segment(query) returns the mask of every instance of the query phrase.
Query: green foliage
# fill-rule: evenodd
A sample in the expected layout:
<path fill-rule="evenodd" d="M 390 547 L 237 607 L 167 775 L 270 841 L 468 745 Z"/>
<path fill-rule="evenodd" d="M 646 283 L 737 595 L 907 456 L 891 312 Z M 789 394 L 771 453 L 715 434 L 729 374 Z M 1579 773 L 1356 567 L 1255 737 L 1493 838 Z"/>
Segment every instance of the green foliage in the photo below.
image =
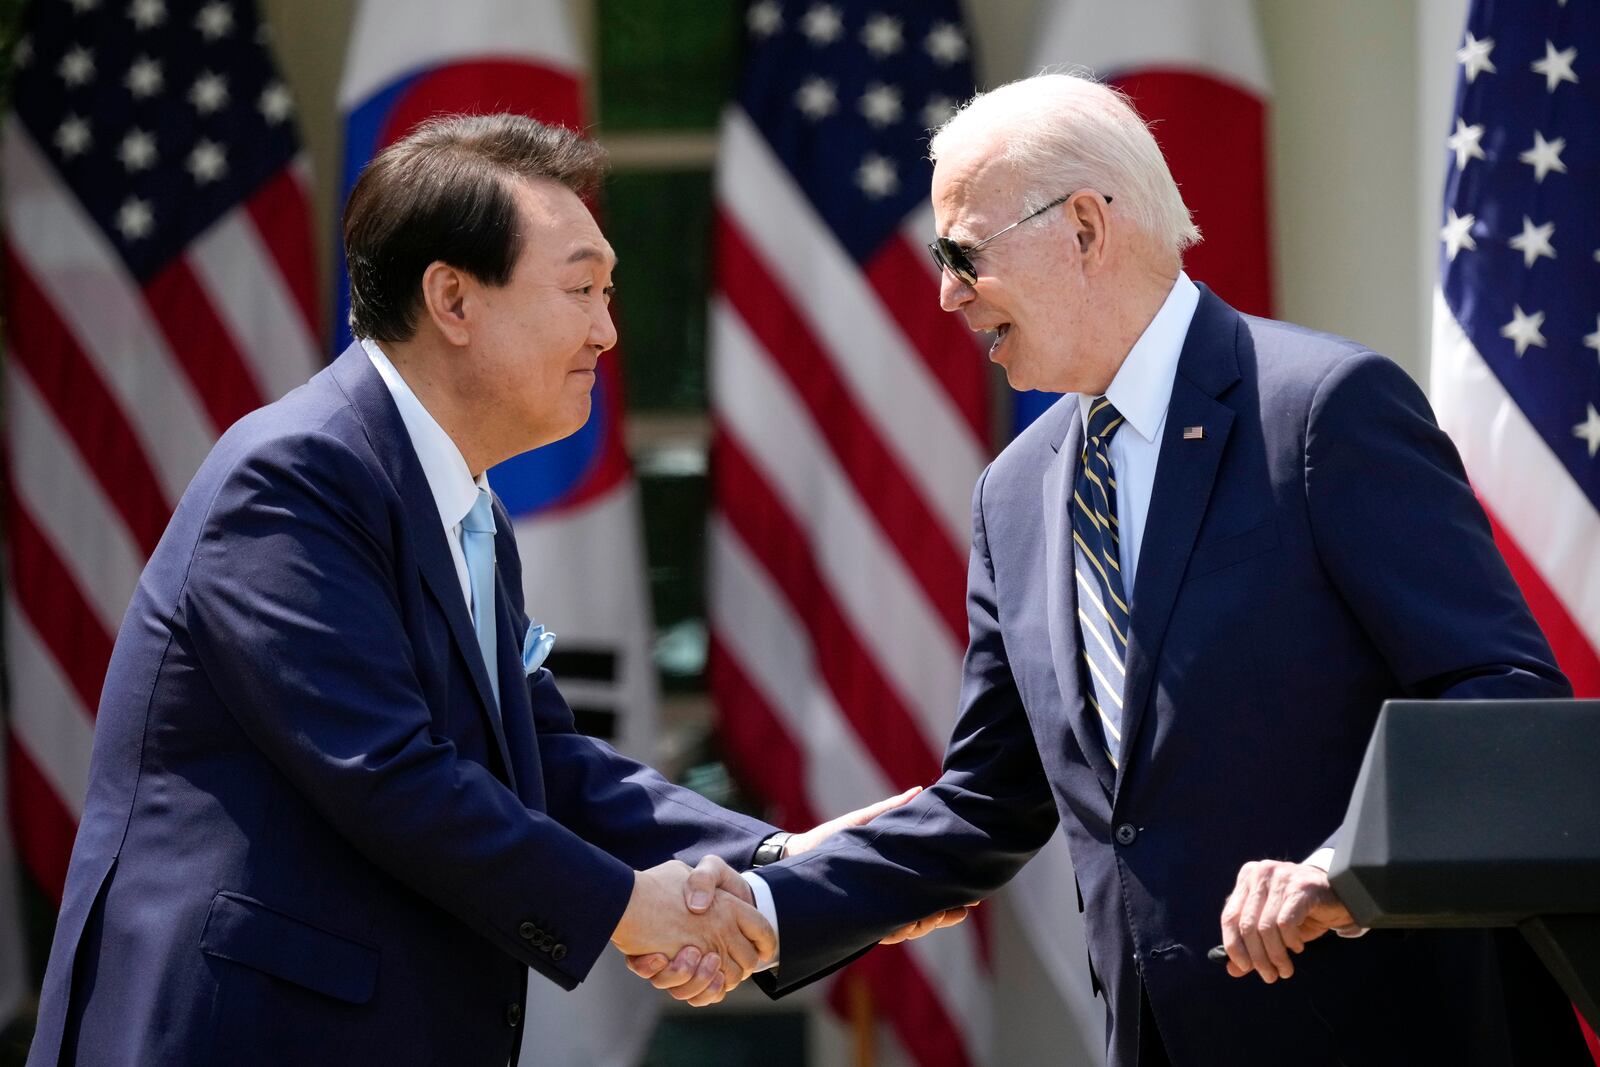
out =
<path fill-rule="evenodd" d="M 13 56 L 16 45 L 22 34 L 23 15 L 26 7 L 26 0 L 0 0 L 0 106 L 8 106 L 14 66 Z"/>
<path fill-rule="evenodd" d="M 734 86 L 741 35 L 740 26 L 741 0 L 701 0 L 693 5 L 666 0 L 598 0 L 600 122 L 603 131 L 711 129 Z"/>
<path fill-rule="evenodd" d="M 632 412 L 703 412 L 707 406 L 705 353 L 713 210 L 711 175 L 703 171 L 625 171 L 614 174 L 608 183 L 605 200 L 606 232 L 618 254 L 616 310 L 628 408 Z"/>

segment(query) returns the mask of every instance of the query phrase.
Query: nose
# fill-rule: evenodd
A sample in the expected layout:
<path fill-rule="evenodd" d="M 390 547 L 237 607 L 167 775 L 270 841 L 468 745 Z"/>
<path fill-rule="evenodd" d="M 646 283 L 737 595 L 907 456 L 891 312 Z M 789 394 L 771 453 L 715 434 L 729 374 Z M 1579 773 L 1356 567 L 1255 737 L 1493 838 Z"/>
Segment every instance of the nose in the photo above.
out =
<path fill-rule="evenodd" d="M 618 336 L 608 305 L 601 304 L 591 320 L 591 327 L 588 339 L 588 343 L 600 352 L 608 351 L 617 344 Z"/>
<path fill-rule="evenodd" d="M 947 312 L 954 312 L 972 300 L 975 295 L 973 288 L 948 270 L 942 270 L 940 274 L 940 307 Z"/>

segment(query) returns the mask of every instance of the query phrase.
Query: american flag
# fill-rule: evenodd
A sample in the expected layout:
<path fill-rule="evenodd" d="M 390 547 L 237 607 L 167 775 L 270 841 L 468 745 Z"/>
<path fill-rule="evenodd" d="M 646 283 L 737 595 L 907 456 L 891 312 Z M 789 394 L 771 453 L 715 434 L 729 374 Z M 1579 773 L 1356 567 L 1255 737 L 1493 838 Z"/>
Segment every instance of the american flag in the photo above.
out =
<path fill-rule="evenodd" d="M 774 806 L 778 823 L 799 828 L 937 776 L 953 722 L 966 635 L 964 588 L 972 487 L 988 456 L 986 367 L 970 334 L 937 306 L 937 275 L 922 246 L 932 235 L 926 132 L 972 94 L 971 43 L 954 0 L 882 0 L 872 3 L 757 0 L 745 9 L 746 58 L 741 83 L 724 119 L 717 184 L 716 281 L 711 310 L 713 513 L 710 519 L 710 682 L 731 756 L 742 777 Z M 988 1061 L 991 981 L 979 922 L 901 947 L 867 954 L 834 987 L 836 1005 L 864 989 L 906 1053 L 918 1064 L 979 1064 Z"/>
<path fill-rule="evenodd" d="M 1439 420 L 1456 443 L 1503 553 L 1578 696 L 1600 697 L 1600 10 L 1594 3 L 1533 0 L 1523 3 L 1473 3 L 1457 55 L 1460 72 L 1447 158 L 1430 389 Z M 1600 1042 L 1589 1032 L 1590 1051 L 1600 1063 Z"/>
<path fill-rule="evenodd" d="M 1431 388 L 1440 419 L 1461 451 L 1472 481 L 1496 528 L 1497 539 L 1578 695 L 1600 696 L 1600 405 L 1600 10 L 1593 3 L 1474 4 L 1457 56 L 1460 69 L 1456 112 L 1448 139 Z"/>
<path fill-rule="evenodd" d="M 41 887 L 59 899 L 86 786 L 95 712 L 113 641 L 136 582 L 182 491 L 220 433 L 237 418 L 305 380 L 321 363 L 317 303 L 306 188 L 289 92 L 277 76 L 254 5 L 245 0 L 43 0 L 31 6 L 15 59 L 14 108 L 0 137 L 6 337 L 6 536 L 10 551 L 5 598 L 10 803 L 19 854 Z"/>

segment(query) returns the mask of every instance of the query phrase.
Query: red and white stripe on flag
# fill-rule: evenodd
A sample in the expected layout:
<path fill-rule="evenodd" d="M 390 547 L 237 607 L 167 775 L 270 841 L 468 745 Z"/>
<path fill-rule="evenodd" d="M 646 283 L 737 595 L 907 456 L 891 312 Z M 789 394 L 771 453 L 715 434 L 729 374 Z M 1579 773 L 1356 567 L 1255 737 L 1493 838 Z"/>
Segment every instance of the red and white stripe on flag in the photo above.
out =
<path fill-rule="evenodd" d="M 3 306 L 6 329 L 6 537 L 9 553 L 5 598 L 9 804 L 18 855 L 40 887 L 59 900 L 86 787 L 95 713 L 113 642 L 138 577 L 184 488 L 217 437 L 237 418 L 307 379 L 322 362 L 306 179 L 294 132 L 290 100 L 258 35 L 253 6 L 239 3 L 200 30 L 192 11 L 176 29 L 93 5 L 38 5 L 31 7 L 19 52 L 16 92 L 0 138 L 0 207 L 4 216 Z"/>
<path fill-rule="evenodd" d="M 1060 70 L 1084 68 L 1125 92 L 1150 126 L 1205 239 L 1184 254 L 1186 271 L 1243 312 L 1270 316 L 1273 294 L 1266 156 L 1266 119 L 1270 92 L 1263 49 L 1249 0 L 1127 0 L 1117 3 L 1065 0 L 1048 9 L 1033 58 L 1035 68 Z M 1097 1058 L 1104 1013 L 1092 994 L 1081 923 L 1075 913 L 1071 863 L 1063 839 L 1057 836 L 1006 890 L 1031 934 L 1032 943 L 1072 1016 L 1085 1058 Z"/>
<path fill-rule="evenodd" d="M 747 76 L 723 124 L 717 181 L 716 280 L 710 313 L 713 509 L 710 525 L 710 680 L 731 762 L 772 808 L 775 822 L 798 829 L 937 777 L 953 723 L 966 636 L 964 589 L 972 488 L 988 457 L 986 367 L 970 333 L 937 305 L 938 277 L 922 246 L 932 234 L 925 133 L 971 90 L 968 44 L 954 4 L 796 5 L 759 2 L 749 5 Z M 911 1062 L 929 1067 L 991 1063 L 993 986 L 981 920 L 903 946 L 875 950 L 833 979 L 830 1002 L 847 1015 L 851 988 L 865 987 L 875 1015 Z"/>

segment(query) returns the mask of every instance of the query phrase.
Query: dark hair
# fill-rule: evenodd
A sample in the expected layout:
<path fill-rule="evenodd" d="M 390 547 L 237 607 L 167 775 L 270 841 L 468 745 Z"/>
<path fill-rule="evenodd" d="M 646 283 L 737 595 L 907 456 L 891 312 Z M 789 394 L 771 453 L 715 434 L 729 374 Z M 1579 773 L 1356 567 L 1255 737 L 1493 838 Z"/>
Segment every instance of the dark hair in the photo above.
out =
<path fill-rule="evenodd" d="M 354 335 L 382 341 L 404 341 L 414 335 L 423 273 L 434 260 L 447 263 L 494 287 L 506 284 L 522 248 L 518 211 L 508 179 L 542 179 L 560 183 L 581 196 L 593 192 L 605 170 L 605 150 L 573 131 L 514 114 L 446 116 L 430 120 L 379 153 L 364 169 L 348 200 L 343 217 L 343 234 L 350 289 L 350 326 Z"/>

